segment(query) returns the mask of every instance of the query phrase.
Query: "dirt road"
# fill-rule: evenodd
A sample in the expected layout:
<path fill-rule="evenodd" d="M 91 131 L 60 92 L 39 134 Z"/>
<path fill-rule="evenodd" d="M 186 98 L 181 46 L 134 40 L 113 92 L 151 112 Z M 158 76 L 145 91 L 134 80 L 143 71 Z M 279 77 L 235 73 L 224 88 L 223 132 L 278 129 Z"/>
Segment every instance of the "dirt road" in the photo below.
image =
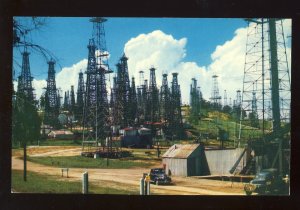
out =
<path fill-rule="evenodd" d="M 103 184 L 113 187 L 114 185 L 124 189 L 129 188 L 139 190 L 139 181 L 143 173 L 149 173 L 149 168 L 119 169 L 95 169 L 73 168 L 69 168 L 69 178 L 65 178 L 61 177 L 61 169 L 56 167 L 47 166 L 34 163 L 28 161 L 27 169 L 34 172 L 57 176 L 57 178 L 72 181 L 77 181 L 81 180 L 83 172 L 88 171 L 89 175 L 89 181 L 92 183 L 103 187 Z M 151 185 L 151 192 L 154 193 L 164 195 L 244 195 L 243 190 L 243 184 L 239 183 L 225 182 L 213 180 L 201 179 L 194 177 L 178 177 L 172 176 L 173 185 L 165 186 L 161 186 Z M 80 155 L 80 148 L 74 148 L 74 147 L 58 149 L 59 148 L 48 147 L 48 149 L 42 148 L 43 153 L 37 148 L 30 148 L 28 154 L 31 156 L 45 156 Z M 17 158 L 17 156 L 12 156 L 12 169 L 23 170 L 23 161 Z"/>

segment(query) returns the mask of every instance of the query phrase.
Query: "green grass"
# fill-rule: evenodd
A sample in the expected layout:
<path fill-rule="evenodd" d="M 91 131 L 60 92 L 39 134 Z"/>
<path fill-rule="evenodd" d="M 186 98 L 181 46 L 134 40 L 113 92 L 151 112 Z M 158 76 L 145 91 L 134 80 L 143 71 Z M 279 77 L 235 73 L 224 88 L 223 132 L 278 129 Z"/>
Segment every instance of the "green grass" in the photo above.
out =
<path fill-rule="evenodd" d="M 33 172 L 27 171 L 27 180 L 25 183 L 23 180 L 23 171 L 17 170 L 12 170 L 12 190 L 16 192 L 31 193 L 81 193 L 82 185 L 80 181 L 70 181 L 66 179 L 62 180 L 56 176 L 52 175 L 41 174 Z M 138 187 L 130 188 L 129 187 L 119 183 L 113 182 L 108 183 L 107 181 L 100 181 L 96 183 L 99 185 L 89 184 L 89 193 L 96 194 L 139 194 Z M 116 187 L 99 187 L 102 186 L 106 186 L 111 183 L 111 186 L 118 186 Z"/>
<path fill-rule="evenodd" d="M 129 159 L 123 158 L 125 159 L 109 159 L 108 163 L 109 163 L 107 166 L 107 159 L 105 158 L 101 158 L 95 159 L 86 157 L 78 156 L 60 156 L 58 157 L 28 157 L 28 161 L 30 161 L 41 164 L 45 165 L 58 167 L 77 168 L 102 168 L 119 169 L 123 169 L 141 167 L 149 167 L 153 164 L 150 163 L 135 161 Z"/>

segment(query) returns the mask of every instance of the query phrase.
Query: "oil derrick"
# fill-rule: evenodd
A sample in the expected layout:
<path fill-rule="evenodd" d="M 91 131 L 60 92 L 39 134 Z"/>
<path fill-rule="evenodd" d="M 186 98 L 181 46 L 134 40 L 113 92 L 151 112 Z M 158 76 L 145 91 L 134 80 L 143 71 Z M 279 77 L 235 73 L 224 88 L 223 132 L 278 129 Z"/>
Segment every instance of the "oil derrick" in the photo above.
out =
<path fill-rule="evenodd" d="M 242 112 L 241 107 L 241 92 L 242 91 L 238 90 L 236 92 L 236 100 L 234 100 L 233 109 L 233 111 L 235 115 L 236 119 L 239 119 L 241 115 Z"/>
<path fill-rule="evenodd" d="M 121 111 L 121 105 L 119 100 L 117 100 L 117 76 L 113 77 L 113 86 L 111 90 L 111 97 L 110 101 L 111 111 L 112 121 L 112 125 L 116 126 L 120 125 L 122 117 L 121 114 L 120 109 Z"/>
<path fill-rule="evenodd" d="M 190 112 L 191 119 L 193 122 L 197 124 L 200 116 L 200 106 L 201 98 L 200 91 L 197 86 L 197 80 L 194 78 L 192 78 L 192 83 L 190 89 L 190 98 L 191 114 Z"/>
<path fill-rule="evenodd" d="M 74 87 L 72 84 L 71 88 L 70 97 L 69 95 L 70 99 L 70 105 L 69 103 L 70 108 L 69 109 L 72 115 L 75 113 L 75 98 Z"/>
<path fill-rule="evenodd" d="M 120 127 L 125 127 L 132 123 L 130 111 L 130 84 L 128 72 L 128 67 L 127 62 L 128 58 L 124 54 L 120 59 L 119 63 L 117 65 L 117 87 L 116 92 L 117 96 L 116 99 L 118 104 L 120 104 L 119 109 L 121 116 Z"/>
<path fill-rule="evenodd" d="M 150 78 L 148 94 L 148 99 L 147 103 L 149 107 L 149 112 L 147 113 L 151 115 L 148 116 L 149 121 L 153 123 L 155 122 L 159 122 L 160 121 L 159 112 L 159 92 L 156 83 L 155 68 L 151 67 L 153 68 L 150 68 Z"/>
<path fill-rule="evenodd" d="M 227 99 L 227 93 L 225 89 L 224 92 L 224 96 L 223 101 L 224 99 L 223 106 L 225 106 L 223 107 L 228 106 Z"/>
<path fill-rule="evenodd" d="M 183 128 L 181 110 L 181 95 L 180 86 L 178 83 L 178 73 L 172 73 L 173 79 L 172 77 L 171 96 L 171 116 L 170 125 L 171 131 L 173 135 L 178 138 L 182 138 L 183 136 Z"/>
<path fill-rule="evenodd" d="M 109 115 L 107 94 L 105 76 L 106 73 L 111 73 L 111 72 L 108 66 L 107 59 L 108 54 L 106 48 L 104 27 L 103 23 L 107 20 L 99 17 L 95 17 L 90 19 L 93 24 L 93 38 L 89 40 L 88 51 L 88 64 L 86 73 L 87 75 L 86 88 L 84 108 L 83 117 L 83 130 L 86 131 L 86 135 L 84 131 L 82 153 L 84 156 L 85 145 L 89 146 L 86 152 L 96 152 L 91 150 L 91 146 L 97 146 L 93 149 L 99 150 L 98 146 L 100 145 L 104 146 L 104 141 L 107 136 L 109 129 Z"/>
<path fill-rule="evenodd" d="M 271 19 L 248 19 L 248 25 L 246 51 L 246 56 L 244 68 L 243 94 L 242 107 L 248 115 L 252 110 L 253 93 L 255 93 L 257 112 L 257 116 L 260 121 L 262 132 L 264 137 L 265 132 L 272 130 L 278 135 L 277 131 L 280 131 L 281 123 L 286 123 L 290 122 L 290 83 L 289 68 L 288 66 L 285 40 L 283 32 L 282 20 L 269 18 Z M 269 103 L 271 106 L 272 122 L 268 122 L 267 114 Z M 250 124 L 249 119 L 241 119 L 241 123 Z M 255 129 L 248 128 L 252 136 L 255 136 Z M 242 138 L 244 128 L 240 127 L 240 138 Z M 273 128 L 269 125 L 273 124 Z"/>
<path fill-rule="evenodd" d="M 283 148 L 289 152 L 289 146 L 282 147 L 284 144 L 288 145 L 288 139 L 290 116 L 290 102 L 291 98 L 289 69 L 287 59 L 285 39 L 283 29 L 282 19 L 266 18 L 262 19 L 247 19 L 248 25 L 246 51 L 246 56 L 244 68 L 243 95 L 242 104 L 242 108 L 248 114 L 253 112 L 253 101 L 255 101 L 259 123 L 260 132 L 257 132 L 257 127 L 245 126 L 241 125 L 251 125 L 251 118 L 240 118 L 240 127 L 239 140 L 246 139 L 246 134 L 255 137 L 260 137 L 257 145 L 264 151 L 258 156 L 268 160 L 268 163 L 262 161 L 258 161 L 259 168 L 270 167 L 278 167 L 280 175 L 287 170 L 289 163 L 283 164 Z M 272 115 L 271 121 L 268 121 L 267 115 L 268 111 L 268 105 L 269 103 Z M 283 141 L 285 135 L 287 141 Z"/>
<path fill-rule="evenodd" d="M 216 110 L 220 109 L 221 105 L 221 96 L 219 95 L 218 80 L 217 81 L 218 76 L 217 75 L 213 75 L 212 77 L 213 83 L 211 97 L 210 99 L 214 109 Z"/>
<path fill-rule="evenodd" d="M 48 63 L 49 66 L 48 71 L 47 85 L 46 89 L 45 98 L 45 115 L 44 124 L 53 126 L 54 127 L 59 127 L 58 117 L 59 113 L 59 104 L 58 100 L 59 100 L 56 87 L 55 75 L 55 71 L 54 66 L 55 66 L 55 62 L 52 58 Z"/>
<path fill-rule="evenodd" d="M 171 107 L 170 99 L 170 90 L 168 86 L 167 74 L 163 74 L 162 76 L 163 76 L 161 88 L 160 93 L 160 111 L 161 119 L 163 123 L 163 133 L 169 135 L 169 130 L 170 114 L 170 105 Z"/>
<path fill-rule="evenodd" d="M 149 102 L 149 93 L 148 80 L 146 79 L 145 78 L 144 82 L 142 94 L 144 109 L 144 121 L 151 121 L 151 106 L 152 106 Z"/>
<path fill-rule="evenodd" d="M 138 115 L 137 108 L 137 96 L 135 84 L 135 79 L 136 78 L 132 77 L 132 82 L 130 90 L 130 116 L 129 120 L 130 119 L 129 123 L 130 125 L 134 125 L 137 120 L 137 113 Z"/>
<path fill-rule="evenodd" d="M 138 123 L 141 124 L 144 122 L 145 116 L 145 107 L 143 97 L 144 85 L 144 71 L 139 71 L 139 86 L 137 88 L 137 111 Z"/>
<path fill-rule="evenodd" d="M 34 88 L 33 90 L 32 83 L 33 77 L 31 76 L 29 58 L 29 52 L 27 52 L 27 48 L 25 47 L 24 51 L 22 54 L 22 67 L 20 76 L 18 78 L 18 86 L 17 91 L 26 97 L 30 102 L 34 102 L 35 98 L 33 92 Z"/>
<path fill-rule="evenodd" d="M 85 88 L 83 74 L 81 71 L 79 74 L 78 82 L 77 95 L 77 100 L 75 108 L 76 109 L 75 114 L 75 118 L 79 123 L 81 126 L 82 124 L 83 111 L 84 103 L 84 98 Z"/>
<path fill-rule="evenodd" d="M 67 111 L 69 110 L 69 104 L 68 95 L 67 91 L 65 91 L 64 100 L 64 110 Z"/>
<path fill-rule="evenodd" d="M 259 126 L 259 121 L 257 113 L 257 106 L 256 97 L 256 93 L 253 91 L 252 101 L 251 112 L 249 112 L 249 119 L 251 124 L 250 125 L 255 128 L 259 128 L 260 124 Z"/>

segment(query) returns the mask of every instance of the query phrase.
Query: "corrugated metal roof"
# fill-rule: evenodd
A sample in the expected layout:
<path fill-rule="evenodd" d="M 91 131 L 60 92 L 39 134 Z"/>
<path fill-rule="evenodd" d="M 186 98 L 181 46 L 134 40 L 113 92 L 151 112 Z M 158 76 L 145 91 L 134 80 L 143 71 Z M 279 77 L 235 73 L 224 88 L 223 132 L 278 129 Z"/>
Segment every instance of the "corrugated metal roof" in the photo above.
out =
<path fill-rule="evenodd" d="M 166 151 L 162 157 L 165 158 L 188 158 L 192 153 L 192 152 L 200 146 L 200 144 L 175 144 Z"/>

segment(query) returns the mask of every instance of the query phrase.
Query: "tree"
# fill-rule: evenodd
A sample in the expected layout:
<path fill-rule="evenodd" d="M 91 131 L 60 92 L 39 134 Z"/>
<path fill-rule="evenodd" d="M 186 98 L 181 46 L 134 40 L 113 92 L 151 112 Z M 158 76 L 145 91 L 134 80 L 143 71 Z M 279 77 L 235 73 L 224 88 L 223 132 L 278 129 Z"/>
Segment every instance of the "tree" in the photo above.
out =
<path fill-rule="evenodd" d="M 26 170 L 27 172 L 26 161 L 26 147 L 27 143 L 32 142 L 39 139 L 40 135 L 40 130 L 41 122 L 37 112 L 37 109 L 33 101 L 28 100 L 28 98 L 22 93 L 16 92 L 16 99 L 13 104 L 12 121 L 12 142 L 20 142 L 24 150 L 24 182 L 27 178 Z"/>

